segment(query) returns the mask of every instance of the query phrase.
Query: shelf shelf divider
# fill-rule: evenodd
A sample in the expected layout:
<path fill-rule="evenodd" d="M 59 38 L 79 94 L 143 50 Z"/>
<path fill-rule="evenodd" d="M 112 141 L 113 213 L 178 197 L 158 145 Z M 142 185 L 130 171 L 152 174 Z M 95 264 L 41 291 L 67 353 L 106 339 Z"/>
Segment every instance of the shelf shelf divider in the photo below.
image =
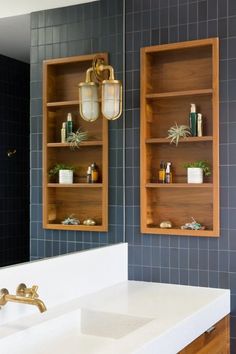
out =
<path fill-rule="evenodd" d="M 213 141 L 213 137 L 211 136 L 203 136 L 201 137 L 195 137 L 181 138 L 179 141 L 179 143 L 193 143 Z M 147 144 L 158 144 L 169 143 L 170 145 L 170 139 L 164 138 L 147 138 L 146 141 Z M 172 145 L 174 145 L 173 143 Z"/>
<path fill-rule="evenodd" d="M 150 99 L 167 98 L 185 96 L 204 95 L 210 95 L 213 93 L 213 89 L 208 89 L 191 90 L 181 91 L 168 92 L 160 93 L 147 93 L 146 95 L 146 99 Z"/>

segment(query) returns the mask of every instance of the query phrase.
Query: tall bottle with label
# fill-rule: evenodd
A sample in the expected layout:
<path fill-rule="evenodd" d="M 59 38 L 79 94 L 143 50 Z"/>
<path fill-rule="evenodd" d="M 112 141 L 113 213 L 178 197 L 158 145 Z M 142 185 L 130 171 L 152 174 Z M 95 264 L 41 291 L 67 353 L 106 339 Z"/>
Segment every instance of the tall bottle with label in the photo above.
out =
<path fill-rule="evenodd" d="M 165 174 L 166 176 L 165 163 L 162 161 L 161 160 L 160 167 L 160 168 L 158 172 L 158 183 L 165 183 Z"/>
<path fill-rule="evenodd" d="M 68 113 L 67 116 L 66 128 L 67 138 L 68 140 L 68 137 L 72 134 L 73 130 L 73 126 L 72 115 L 71 113 Z"/>
<path fill-rule="evenodd" d="M 190 129 L 192 136 L 197 136 L 197 117 L 196 106 L 193 102 L 191 105 L 190 112 L 189 121 Z"/>
<path fill-rule="evenodd" d="M 98 168 L 95 162 L 91 164 L 91 183 L 97 183 L 98 181 Z"/>

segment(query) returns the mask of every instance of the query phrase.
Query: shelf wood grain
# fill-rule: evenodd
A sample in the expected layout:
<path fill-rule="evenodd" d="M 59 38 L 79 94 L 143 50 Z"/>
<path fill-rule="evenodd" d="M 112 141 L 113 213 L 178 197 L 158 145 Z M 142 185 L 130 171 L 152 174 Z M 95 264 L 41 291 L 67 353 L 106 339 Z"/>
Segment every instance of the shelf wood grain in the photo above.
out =
<path fill-rule="evenodd" d="M 200 184 L 186 183 L 172 183 L 168 184 L 154 183 L 147 183 L 146 186 L 146 188 L 191 188 L 211 188 L 213 187 L 213 183 L 204 183 Z"/>
<path fill-rule="evenodd" d="M 192 143 L 205 142 L 213 141 L 213 137 L 211 136 L 205 136 L 201 137 L 195 137 L 181 138 L 179 141 L 179 143 Z M 164 138 L 147 138 L 146 141 L 147 144 L 158 144 L 169 143 L 170 145 L 170 139 Z"/>
<path fill-rule="evenodd" d="M 83 225 L 66 225 L 53 223 L 49 224 L 49 223 L 45 225 L 47 229 L 63 230 L 72 231 L 70 230 L 77 231 L 89 231 L 102 232 L 106 231 L 106 227 L 102 225 L 87 226 L 82 224 Z"/>
<path fill-rule="evenodd" d="M 168 92 L 160 93 L 150 93 L 146 94 L 146 98 L 149 99 L 169 98 L 173 97 L 188 96 L 206 95 L 210 95 L 213 93 L 213 89 L 208 89 L 191 90 L 181 91 Z"/>
<path fill-rule="evenodd" d="M 47 187 L 52 188 L 102 188 L 103 186 L 103 184 L 101 183 L 81 183 L 65 184 L 53 183 L 49 183 L 48 182 Z"/>
<path fill-rule="evenodd" d="M 80 145 L 81 147 L 86 146 L 102 146 L 104 142 L 96 140 L 92 141 L 92 140 L 90 141 L 85 141 L 80 143 Z M 47 143 L 47 147 L 52 148 L 50 147 L 62 148 L 66 147 L 70 147 L 70 143 Z"/>
<path fill-rule="evenodd" d="M 53 102 L 49 102 L 46 104 L 48 108 L 49 107 L 59 107 L 74 106 L 79 106 L 79 100 L 71 100 L 69 101 L 63 101 Z"/>

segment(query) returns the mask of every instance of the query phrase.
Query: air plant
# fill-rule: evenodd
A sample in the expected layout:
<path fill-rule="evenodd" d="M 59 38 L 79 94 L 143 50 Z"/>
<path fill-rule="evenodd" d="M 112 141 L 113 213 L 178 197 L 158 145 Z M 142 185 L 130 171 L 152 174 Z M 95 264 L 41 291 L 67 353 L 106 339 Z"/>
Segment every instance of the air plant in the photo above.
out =
<path fill-rule="evenodd" d="M 79 146 L 82 141 L 86 141 L 88 138 L 88 133 L 80 130 L 79 128 L 75 133 L 73 132 L 71 133 L 67 139 L 67 142 L 70 143 L 70 147 L 73 151 L 75 148 L 79 148 Z"/>
<path fill-rule="evenodd" d="M 80 221 L 74 217 L 74 214 L 70 215 L 70 216 L 65 218 L 61 223 L 64 225 L 79 225 L 80 223 Z"/>
<path fill-rule="evenodd" d="M 168 131 L 168 139 L 171 139 L 170 143 L 175 143 L 176 146 L 178 146 L 179 140 L 180 138 L 184 138 L 184 139 L 191 135 L 191 133 L 189 127 L 185 125 L 177 125 L 177 123 L 176 122 L 174 127 L 173 125 Z"/>

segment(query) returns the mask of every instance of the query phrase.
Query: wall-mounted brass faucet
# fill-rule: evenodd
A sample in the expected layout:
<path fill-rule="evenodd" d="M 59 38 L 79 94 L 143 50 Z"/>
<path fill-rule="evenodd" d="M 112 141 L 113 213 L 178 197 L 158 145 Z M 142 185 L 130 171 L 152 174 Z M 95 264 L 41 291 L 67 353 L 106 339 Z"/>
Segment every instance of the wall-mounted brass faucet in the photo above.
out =
<path fill-rule="evenodd" d="M 17 287 L 16 291 L 16 295 L 10 295 L 7 289 L 3 288 L 0 292 L 0 307 L 6 305 L 7 302 L 13 302 L 27 304 L 37 306 L 39 310 L 41 313 L 46 311 L 47 309 L 43 301 L 37 298 L 39 297 L 37 293 L 38 287 L 39 286 L 32 286 L 32 288 L 27 288 L 26 284 L 21 284 Z"/>

